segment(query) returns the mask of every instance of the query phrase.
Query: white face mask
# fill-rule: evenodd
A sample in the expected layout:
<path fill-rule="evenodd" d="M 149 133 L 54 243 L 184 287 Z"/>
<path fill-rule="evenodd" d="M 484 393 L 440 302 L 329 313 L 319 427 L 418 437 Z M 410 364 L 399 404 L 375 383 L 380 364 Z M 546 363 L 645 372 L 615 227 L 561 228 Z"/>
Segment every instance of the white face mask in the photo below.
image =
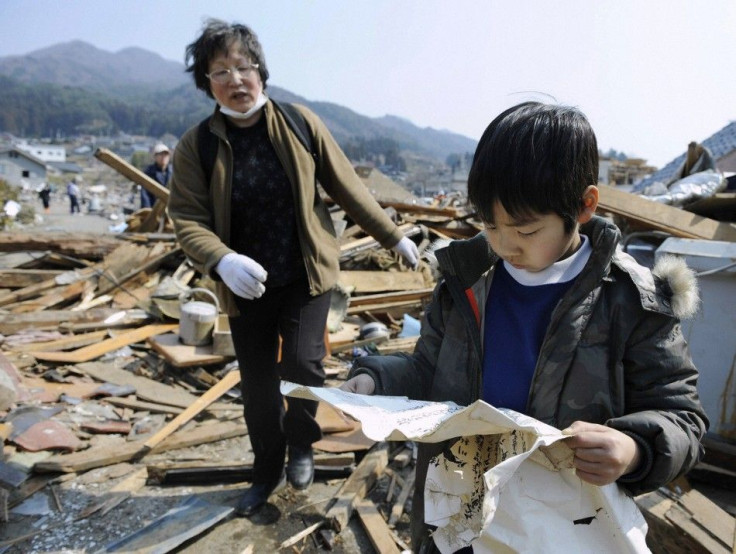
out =
<path fill-rule="evenodd" d="M 251 117 L 267 103 L 268 99 L 265 94 L 261 92 L 252 108 L 251 108 L 245 113 L 236 111 L 221 105 L 220 108 L 221 113 L 234 119 L 244 120 Z"/>

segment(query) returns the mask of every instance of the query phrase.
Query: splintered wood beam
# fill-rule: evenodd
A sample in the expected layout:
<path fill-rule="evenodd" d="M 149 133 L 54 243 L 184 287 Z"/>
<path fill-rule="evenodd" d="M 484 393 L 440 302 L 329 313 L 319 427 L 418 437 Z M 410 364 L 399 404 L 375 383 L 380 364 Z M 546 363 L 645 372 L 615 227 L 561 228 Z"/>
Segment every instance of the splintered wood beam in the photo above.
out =
<path fill-rule="evenodd" d="M 346 288 L 352 288 L 355 293 L 376 293 L 386 291 L 413 291 L 425 289 L 424 277 L 422 273 L 416 272 L 394 272 L 345 270 L 340 272 L 339 279 L 339 284 Z"/>
<path fill-rule="evenodd" d="M 429 300 L 431 298 L 434 288 L 423 288 L 422 289 L 413 291 L 404 291 L 392 292 L 381 294 L 376 294 L 356 296 L 351 296 L 348 303 L 351 307 L 355 306 L 372 305 L 396 302 L 413 302 L 425 300 Z"/>
<path fill-rule="evenodd" d="M 144 442 L 142 456 L 149 452 L 159 444 L 163 440 L 204 410 L 211 404 L 240 382 L 241 378 L 239 370 L 230 371 L 230 372 L 206 392 L 202 395 L 191 405 L 160 430 Z"/>
<path fill-rule="evenodd" d="M 14 288 L 12 289 L 22 288 L 50 280 L 63 273 L 63 270 L 29 269 L 4 269 L 0 271 L 0 282 L 4 288 Z"/>
<path fill-rule="evenodd" d="M 140 185 L 149 192 L 165 203 L 167 203 L 170 194 L 168 189 L 162 186 L 156 181 L 148 176 L 144 173 L 109 150 L 104 148 L 98 148 L 95 153 L 95 157 L 104 163 L 111 167 L 130 180 Z"/>
<path fill-rule="evenodd" d="M 437 207 L 418 205 L 387 201 L 383 201 L 379 200 L 378 203 L 383 207 L 391 207 L 400 212 L 404 212 L 416 214 L 426 214 L 444 216 L 451 218 L 456 218 L 458 215 L 458 209 L 450 207 L 441 208 Z"/>
<path fill-rule="evenodd" d="M 379 243 L 371 236 L 365 236 L 367 237 L 360 238 L 340 246 L 341 251 L 340 256 L 341 261 L 350 257 L 358 253 L 368 249 L 379 247 Z M 399 226 L 399 230 L 402 232 L 403 236 L 410 237 L 421 233 L 421 228 L 417 225 L 407 223 Z"/>
<path fill-rule="evenodd" d="M 357 503 L 362 500 L 378 478 L 384 471 L 388 464 L 388 444 L 384 442 L 378 445 L 362 459 L 354 471 L 346 480 L 334 498 L 331 506 L 324 516 L 330 528 L 339 533 L 347 524 Z"/>
<path fill-rule="evenodd" d="M 389 527 L 373 502 L 369 500 L 363 500 L 355 504 L 359 517 L 368 536 L 371 543 L 376 551 L 381 554 L 399 554 L 401 552 L 394 541 Z"/>
<path fill-rule="evenodd" d="M 96 322 L 101 322 L 121 311 L 113 308 L 96 308 L 85 311 L 57 310 L 48 310 L 29 313 L 0 315 L 0 333 L 6 335 L 15 333 L 28 328 L 39 330 L 57 329 L 61 326 L 68 323 L 76 324 Z"/>
<path fill-rule="evenodd" d="M 86 450 L 64 455 L 56 455 L 34 464 L 33 468 L 34 472 L 62 472 L 67 473 L 84 471 L 95 468 L 129 461 L 134 459 L 140 451 L 142 445 L 140 441 L 117 445 L 113 448 L 106 444 L 92 447 Z M 213 442 L 247 434 L 247 429 L 241 421 L 204 425 L 190 431 L 178 431 L 163 441 L 153 449 L 155 453 Z"/>
<path fill-rule="evenodd" d="M 677 237 L 726 241 L 736 241 L 736 224 L 721 222 L 694 214 L 685 210 L 657 202 L 635 194 L 619 190 L 615 187 L 606 185 L 600 185 L 598 210 L 613 213 L 635 221 L 653 229 L 667 232 Z"/>
<path fill-rule="evenodd" d="M 10 292 L 0 295 L 0 307 L 24 301 L 38 296 L 43 293 L 59 286 L 56 276 L 44 281 Z M 103 263 L 98 263 L 93 266 L 77 271 L 77 282 L 83 281 L 88 279 L 103 269 Z"/>
<path fill-rule="evenodd" d="M 155 324 L 147 325 L 131 331 L 122 333 L 116 337 L 104 340 L 96 344 L 91 345 L 69 352 L 53 352 L 31 351 L 30 354 L 34 356 L 37 360 L 66 363 L 79 363 L 89 361 L 128 345 L 142 341 L 152 336 L 171 331 L 177 328 L 179 324 L 174 323 L 170 324 Z"/>

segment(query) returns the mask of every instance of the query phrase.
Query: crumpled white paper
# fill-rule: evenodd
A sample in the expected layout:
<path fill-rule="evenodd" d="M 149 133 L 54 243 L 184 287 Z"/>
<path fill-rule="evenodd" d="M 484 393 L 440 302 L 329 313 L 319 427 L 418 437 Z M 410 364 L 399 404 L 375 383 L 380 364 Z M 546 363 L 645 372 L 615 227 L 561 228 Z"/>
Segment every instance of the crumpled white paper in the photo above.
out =
<path fill-rule="evenodd" d="M 430 463 L 425 488 L 425 521 L 438 527 L 432 538 L 443 554 L 471 545 L 475 553 L 545 552 L 550 554 L 649 552 L 645 540 L 647 525 L 635 503 L 614 484 L 599 487 L 582 482 L 572 470 L 572 452 L 561 439 L 565 437 L 559 430 L 512 410 L 495 408 L 480 400 L 464 408 L 451 402 L 428 402 L 399 397 L 357 395 L 333 388 L 306 387 L 283 381 L 280 389 L 284 395 L 326 402 L 360 421 L 365 435 L 373 440 L 408 440 L 433 443 L 457 439 L 452 446 Z"/>

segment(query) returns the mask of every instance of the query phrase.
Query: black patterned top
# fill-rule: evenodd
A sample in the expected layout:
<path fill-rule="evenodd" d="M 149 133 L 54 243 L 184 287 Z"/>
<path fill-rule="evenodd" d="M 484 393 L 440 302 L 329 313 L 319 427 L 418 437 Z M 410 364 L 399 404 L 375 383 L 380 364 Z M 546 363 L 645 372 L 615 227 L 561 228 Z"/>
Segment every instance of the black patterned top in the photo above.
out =
<path fill-rule="evenodd" d="M 296 225 L 295 204 L 291 185 L 268 136 L 265 118 L 262 117 L 254 126 L 243 128 L 228 125 L 227 135 L 233 151 L 233 173 L 231 199 L 231 247 L 237 252 L 252 258 L 263 266 L 268 273 L 267 287 L 286 285 L 306 276 Z"/>

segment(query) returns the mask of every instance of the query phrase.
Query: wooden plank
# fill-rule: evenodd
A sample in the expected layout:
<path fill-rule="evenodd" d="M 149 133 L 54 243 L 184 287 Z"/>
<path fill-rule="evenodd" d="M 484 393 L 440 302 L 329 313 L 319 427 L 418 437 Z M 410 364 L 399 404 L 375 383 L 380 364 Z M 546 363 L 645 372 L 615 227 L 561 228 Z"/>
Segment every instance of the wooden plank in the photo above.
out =
<path fill-rule="evenodd" d="M 382 554 L 401 554 L 391 535 L 391 531 L 380 513 L 374 503 L 369 500 L 363 500 L 356 503 L 357 512 L 370 541 L 377 553 Z"/>
<path fill-rule="evenodd" d="M 106 308 L 97 308 L 88 311 L 78 312 L 67 310 L 46 310 L 32 313 L 0 315 L 0 333 L 7 335 L 31 328 L 42 330 L 57 329 L 62 323 L 80 323 L 101 322 L 120 311 L 116 309 Z"/>
<path fill-rule="evenodd" d="M 183 409 L 166 405 L 120 397 L 106 397 L 101 399 L 102 402 L 105 402 L 115 406 L 129 408 L 138 411 L 148 411 L 154 413 L 160 413 L 177 415 L 181 413 Z"/>
<path fill-rule="evenodd" d="M 355 293 L 373 293 L 389 291 L 412 291 L 425 289 L 424 277 L 422 273 L 416 272 L 361 271 L 341 271 L 339 275 L 339 284 L 346 288 L 353 288 Z"/>
<path fill-rule="evenodd" d="M 385 312 L 395 310 L 401 308 L 405 311 L 415 307 L 422 306 L 422 300 L 410 300 L 408 301 L 400 301 L 370 304 L 364 304 L 353 306 L 349 306 L 345 313 L 348 315 L 354 315 L 366 312 Z"/>
<path fill-rule="evenodd" d="M 211 404 L 240 382 L 241 378 L 239 370 L 230 371 L 230 372 L 215 385 L 202 395 L 191 405 L 187 408 L 164 427 L 144 442 L 143 446 L 145 453 L 149 452 L 167 437 L 193 418 L 200 413 Z"/>
<path fill-rule="evenodd" d="M 60 270 L 35 269 L 4 269 L 0 271 L 0 282 L 4 288 L 23 288 L 54 279 L 64 271 Z"/>
<path fill-rule="evenodd" d="M 691 536 L 702 536 L 700 542 L 705 545 L 711 545 L 710 536 L 715 537 L 721 544 L 721 548 L 731 547 L 736 529 L 736 524 L 733 517 L 695 489 L 687 492 L 680 497 L 678 504 L 684 508 L 686 512 L 669 510 L 666 515 L 674 524 L 683 530 L 688 530 Z M 687 511 L 691 515 L 685 517 Z M 695 525 L 701 529 L 696 529 Z"/>
<path fill-rule="evenodd" d="M 391 339 L 381 344 L 376 345 L 376 348 L 381 355 L 393 354 L 400 352 L 405 352 L 410 353 L 414 351 L 417 342 L 419 338 L 418 336 L 411 337 Z"/>
<path fill-rule="evenodd" d="M 388 525 L 393 526 L 399 519 L 403 513 L 405 504 L 414 488 L 415 476 L 415 472 L 412 471 L 408 478 L 407 478 L 396 502 L 392 507 L 391 513 L 389 518 Z"/>
<path fill-rule="evenodd" d="M 5 305 L 5 308 L 13 313 L 23 313 L 40 310 L 44 310 L 61 304 L 68 303 L 80 297 L 92 284 L 87 280 L 81 280 L 57 288 L 35 298 L 12 304 Z"/>
<path fill-rule="evenodd" d="M 34 464 L 33 470 L 37 472 L 79 472 L 116 463 L 126 462 L 134 459 L 138 454 L 142 446 L 142 441 L 120 444 L 113 448 L 105 444 L 98 446 L 94 446 L 86 450 L 64 455 L 56 455 Z M 247 434 L 247 430 L 242 422 L 226 422 L 217 424 L 201 425 L 192 431 L 179 431 L 168 437 L 152 450 L 153 454 L 221 440 Z"/>
<path fill-rule="evenodd" d="M 723 223 L 688 212 L 682 209 L 659 203 L 638 195 L 619 190 L 611 186 L 599 185 L 599 211 L 607 211 L 631 219 L 654 229 L 667 232 L 677 237 L 726 241 L 736 241 L 736 225 L 729 223 Z"/>
<path fill-rule="evenodd" d="M 184 344 L 180 342 L 178 334 L 170 333 L 166 333 L 161 335 L 149 338 L 147 341 L 155 351 L 162 355 L 167 361 L 176 367 L 187 367 L 201 365 L 216 364 L 224 362 L 231 358 L 225 356 L 214 354 L 212 345 L 194 346 Z"/>
<path fill-rule="evenodd" d="M 368 295 L 351 296 L 349 302 L 350 306 L 355 306 L 379 304 L 394 302 L 417 301 L 427 300 L 431 299 L 434 288 L 429 287 L 413 291 L 402 291 Z"/>
<path fill-rule="evenodd" d="M 446 216 L 446 218 L 456 218 L 458 215 L 458 209 L 450 207 L 440 208 L 441 207 L 408 204 L 399 202 L 383 201 L 379 200 L 379 204 L 383 207 L 392 207 L 400 212 L 405 212 L 415 214 L 427 214 L 441 216 Z"/>
<path fill-rule="evenodd" d="M 359 252 L 372 248 L 379 247 L 379 243 L 371 236 L 367 236 L 341 245 L 340 248 L 341 251 L 340 256 L 341 261 Z M 399 225 L 399 229 L 403 235 L 409 237 L 421 233 L 420 227 L 410 223 Z"/>
<path fill-rule="evenodd" d="M 127 178 L 140 185 L 148 191 L 152 193 L 156 198 L 167 202 L 170 194 L 169 190 L 150 177 L 109 150 L 104 148 L 98 148 L 95 153 L 95 157 L 114 169 Z"/>
<path fill-rule="evenodd" d="M 9 349 L 15 352 L 42 351 L 50 352 L 67 350 L 77 348 L 98 342 L 108 335 L 109 333 L 105 330 L 74 335 L 60 339 L 49 341 L 31 343 L 14 346 Z"/>
<path fill-rule="evenodd" d="M 134 330 L 122 333 L 116 337 L 105 340 L 97 344 L 90 345 L 70 352 L 52 352 L 32 351 L 29 353 L 39 360 L 46 361 L 68 363 L 80 363 L 89 361 L 128 345 L 142 341 L 152 336 L 168 332 L 178 327 L 178 324 L 150 324 Z"/>
<path fill-rule="evenodd" d="M 56 276 L 45 281 L 38 283 L 0 295 L 0 306 L 5 306 L 13 304 L 36 297 L 43 293 L 59 286 Z M 77 272 L 77 282 L 86 280 L 94 276 L 96 271 L 98 271 L 102 268 L 102 264 L 96 264 L 95 266 L 81 270 Z"/>
<path fill-rule="evenodd" d="M 63 255 L 91 260 L 101 260 L 121 243 L 121 237 L 96 233 L 72 232 L 41 232 L 36 230 L 32 232 L 0 232 L 0 252 L 51 251 L 57 255 Z"/>
<path fill-rule="evenodd" d="M 335 496 L 332 505 L 325 515 L 325 519 L 330 527 L 339 533 L 347 524 L 352 514 L 355 504 L 364 498 L 366 494 L 387 466 L 388 462 L 388 444 L 384 442 L 378 445 L 366 455 L 343 485 Z"/>

